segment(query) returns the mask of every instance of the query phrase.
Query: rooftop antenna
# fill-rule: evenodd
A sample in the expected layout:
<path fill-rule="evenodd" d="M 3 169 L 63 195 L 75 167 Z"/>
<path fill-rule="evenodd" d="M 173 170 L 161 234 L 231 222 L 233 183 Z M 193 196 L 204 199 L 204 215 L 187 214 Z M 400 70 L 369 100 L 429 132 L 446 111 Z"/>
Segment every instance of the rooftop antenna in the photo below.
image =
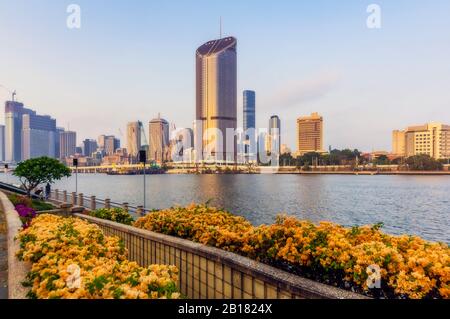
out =
<path fill-rule="evenodd" d="M 15 99 L 16 96 L 17 94 L 15 89 L 12 93 L 12 100 L 14 103 Z"/>
<path fill-rule="evenodd" d="M 220 38 L 218 39 L 222 39 L 222 18 L 220 15 Z"/>

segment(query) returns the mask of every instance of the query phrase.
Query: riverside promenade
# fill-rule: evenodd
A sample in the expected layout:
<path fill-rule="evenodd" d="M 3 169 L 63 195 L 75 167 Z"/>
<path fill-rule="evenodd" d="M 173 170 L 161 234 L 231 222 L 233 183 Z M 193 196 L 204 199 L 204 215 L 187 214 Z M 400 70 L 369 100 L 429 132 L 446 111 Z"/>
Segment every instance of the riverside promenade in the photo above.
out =
<path fill-rule="evenodd" d="M 0 210 L 0 299 L 8 299 L 8 288 L 7 284 L 8 278 L 8 262 L 7 239 L 7 226 L 4 212 Z"/>

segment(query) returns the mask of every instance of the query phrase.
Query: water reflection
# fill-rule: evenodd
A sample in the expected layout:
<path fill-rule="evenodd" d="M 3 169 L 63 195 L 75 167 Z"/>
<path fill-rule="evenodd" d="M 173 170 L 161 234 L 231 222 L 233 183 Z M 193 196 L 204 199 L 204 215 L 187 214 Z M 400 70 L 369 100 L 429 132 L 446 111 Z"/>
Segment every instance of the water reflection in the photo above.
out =
<path fill-rule="evenodd" d="M 420 235 L 430 240 L 450 242 L 450 211 L 449 200 L 450 178 L 445 176 L 342 176 L 328 175 L 310 176 L 288 175 L 147 175 L 147 208 L 164 208 L 176 205 L 184 205 L 212 200 L 212 204 L 229 210 L 245 217 L 255 224 L 272 223 L 278 213 L 285 213 L 316 222 L 326 220 L 349 226 L 384 222 L 386 232 L 397 234 L 407 233 Z M 141 205 L 143 201 L 143 176 L 128 176 L 86 175 L 80 174 L 78 179 L 79 183 L 78 189 L 86 195 L 95 195 L 100 198 L 109 197 L 117 202 L 128 202 L 133 205 Z M 74 177 L 60 182 L 54 187 L 75 191 Z M 0 178 L 6 180 L 4 174 Z M 10 183 L 12 177 L 8 176 Z"/>

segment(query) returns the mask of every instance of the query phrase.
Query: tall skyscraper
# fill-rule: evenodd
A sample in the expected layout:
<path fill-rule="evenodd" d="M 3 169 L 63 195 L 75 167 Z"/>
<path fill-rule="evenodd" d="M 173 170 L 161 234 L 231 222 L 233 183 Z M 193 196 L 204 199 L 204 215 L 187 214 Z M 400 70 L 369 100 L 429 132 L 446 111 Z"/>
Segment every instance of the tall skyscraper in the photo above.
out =
<path fill-rule="evenodd" d="M 408 157 L 418 155 L 428 155 L 436 159 L 450 159 L 450 125 L 446 125 L 439 123 L 429 123 L 424 125 L 408 127 L 406 130 L 393 132 L 393 152 L 398 155 L 402 155 Z"/>
<path fill-rule="evenodd" d="M 44 116 L 33 114 L 24 114 L 22 118 L 22 159 L 24 160 L 44 156 L 55 158 L 56 156 L 55 152 L 56 142 L 56 120 L 48 116 Z"/>
<path fill-rule="evenodd" d="M 273 153 L 280 154 L 281 152 L 281 122 L 279 117 L 275 115 L 270 118 L 269 124 L 270 146 L 270 152 Z"/>
<path fill-rule="evenodd" d="M 105 155 L 114 155 L 115 151 L 119 148 L 120 148 L 120 140 L 111 135 L 100 135 L 98 138 L 98 150 L 104 154 Z"/>
<path fill-rule="evenodd" d="M 243 128 L 245 136 L 244 137 L 244 152 L 246 156 L 246 162 L 251 158 L 249 158 L 251 150 L 253 144 L 254 151 L 256 154 L 256 136 L 255 131 L 256 127 L 255 118 L 255 91 L 245 90 L 243 93 Z"/>
<path fill-rule="evenodd" d="M 100 151 L 104 153 L 105 151 L 105 147 L 106 141 L 105 143 L 107 136 L 105 135 L 100 135 L 98 138 L 98 147 Z"/>
<path fill-rule="evenodd" d="M 116 138 L 114 137 L 116 136 L 106 136 L 105 139 L 104 150 L 107 156 L 108 155 L 112 155 L 114 154 L 116 150 L 120 148 L 120 140 Z"/>
<path fill-rule="evenodd" d="M 83 141 L 83 155 L 89 157 L 91 157 L 93 153 L 94 153 L 97 151 L 98 147 L 97 140 L 87 139 Z"/>
<path fill-rule="evenodd" d="M 148 156 L 151 161 L 155 161 L 159 163 L 162 163 L 168 159 L 165 154 L 169 145 L 169 123 L 165 120 L 159 117 L 149 122 L 149 152 Z"/>
<path fill-rule="evenodd" d="M 221 39 L 209 41 L 198 48 L 196 54 L 196 119 L 198 123 L 195 134 L 200 135 L 196 137 L 197 162 L 202 160 L 236 162 L 236 139 L 233 135 L 233 141 L 228 143 L 226 135 L 228 129 L 236 130 L 237 125 L 237 41 L 233 36 Z M 212 158 L 205 158 L 206 152 L 210 154 Z M 217 131 L 221 133 L 223 138 L 219 139 Z M 227 149 L 227 144 L 232 145 L 231 149 Z"/>
<path fill-rule="evenodd" d="M 297 120 L 297 143 L 298 155 L 301 155 L 312 152 L 324 152 L 323 147 L 323 117 L 317 113 L 313 113 L 309 116 L 299 117 Z"/>
<path fill-rule="evenodd" d="M 255 92 L 253 91 L 247 90 L 243 92 L 243 127 L 244 131 L 246 131 L 251 128 L 255 129 L 256 126 L 255 121 Z"/>
<path fill-rule="evenodd" d="M 141 122 L 139 121 L 137 122 L 132 122 L 128 123 L 127 128 L 127 151 L 130 156 L 134 159 L 136 159 L 139 154 L 139 152 L 141 149 L 141 134 L 142 136 L 141 128 L 143 127 Z"/>
<path fill-rule="evenodd" d="M 18 162 L 22 160 L 22 124 L 24 114 L 35 114 L 35 112 L 29 109 L 25 108 L 23 104 L 16 101 L 7 101 L 5 104 L 5 161 L 10 162 Z"/>
<path fill-rule="evenodd" d="M 76 132 L 70 131 L 63 131 L 65 132 L 60 132 L 60 159 L 64 159 L 73 155 L 76 153 Z"/>
<path fill-rule="evenodd" d="M 65 129 L 61 127 L 57 127 L 56 129 L 55 142 L 55 156 L 58 158 L 60 158 L 61 153 L 60 148 L 60 142 L 61 138 L 60 137 L 61 133 L 65 131 Z"/>
<path fill-rule="evenodd" d="M 0 161 L 5 161 L 5 127 L 4 125 L 0 125 Z"/>

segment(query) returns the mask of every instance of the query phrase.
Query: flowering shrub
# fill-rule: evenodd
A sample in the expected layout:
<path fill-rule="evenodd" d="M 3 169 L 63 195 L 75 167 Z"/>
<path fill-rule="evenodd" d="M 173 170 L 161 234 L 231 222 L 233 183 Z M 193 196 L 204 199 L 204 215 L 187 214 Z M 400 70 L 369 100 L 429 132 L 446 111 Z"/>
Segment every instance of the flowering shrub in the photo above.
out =
<path fill-rule="evenodd" d="M 17 194 L 12 194 L 8 195 L 8 197 L 11 202 L 14 206 L 23 205 L 23 206 L 32 207 L 32 199 L 27 196 L 25 196 Z"/>
<path fill-rule="evenodd" d="M 98 218 L 108 220 L 127 225 L 131 225 L 132 224 L 134 220 L 132 216 L 126 211 L 124 209 L 118 208 L 113 208 L 109 209 L 104 208 L 93 211 L 90 212 L 89 215 Z"/>
<path fill-rule="evenodd" d="M 32 269 L 28 275 L 26 284 L 31 287 L 29 297 L 36 298 L 104 299 L 171 298 L 179 298 L 176 286 L 178 272 L 177 268 L 173 266 L 153 265 L 146 268 L 140 267 L 137 263 L 128 261 L 126 257 L 127 253 L 122 242 L 116 237 L 105 237 L 99 227 L 82 220 L 73 218 L 64 218 L 52 215 L 40 215 L 34 219 L 29 228 L 22 231 L 19 235 L 20 244 L 21 248 L 17 255 L 19 259 L 32 263 Z"/>
<path fill-rule="evenodd" d="M 17 211 L 22 222 L 23 228 L 27 228 L 30 226 L 32 219 L 36 217 L 36 211 L 33 209 L 29 207 L 22 205 L 17 205 L 16 207 L 15 205 L 16 212 Z"/>
<path fill-rule="evenodd" d="M 244 234 L 252 229 L 252 224 L 242 217 L 235 216 L 230 213 L 205 205 L 192 205 L 185 208 L 181 207 L 174 208 L 151 213 L 146 216 L 138 219 L 133 226 L 165 234 L 179 237 L 187 239 L 207 245 L 221 248 L 228 251 L 239 252 L 244 244 Z"/>
<path fill-rule="evenodd" d="M 274 224 L 254 227 L 244 219 L 213 208 L 192 205 L 186 208 L 176 208 L 153 213 L 138 220 L 134 225 L 138 227 L 166 234 L 180 237 L 239 253 L 243 255 L 323 282 L 358 291 L 369 293 L 368 276 L 368 267 L 379 266 L 383 295 L 388 297 L 417 299 L 424 298 L 450 298 L 450 250 L 447 244 L 428 242 L 418 237 L 408 236 L 391 236 L 381 232 L 381 225 L 346 228 L 332 223 L 324 222 L 317 225 L 307 221 L 300 221 L 292 217 L 279 216 Z"/>

